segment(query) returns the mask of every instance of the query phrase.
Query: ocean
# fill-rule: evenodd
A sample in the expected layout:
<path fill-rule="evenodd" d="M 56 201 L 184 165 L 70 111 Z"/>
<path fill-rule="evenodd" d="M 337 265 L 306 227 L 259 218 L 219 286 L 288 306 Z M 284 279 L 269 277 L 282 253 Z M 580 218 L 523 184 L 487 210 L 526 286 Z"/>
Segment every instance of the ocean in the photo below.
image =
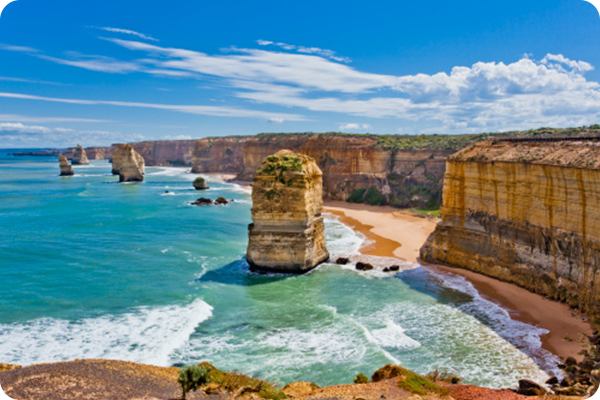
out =
<path fill-rule="evenodd" d="M 301 379 L 323 385 L 350 383 L 359 371 L 369 375 L 386 363 L 395 363 L 423 374 L 438 368 L 460 375 L 468 383 L 497 388 L 515 386 L 520 378 L 546 381 L 549 371 L 559 374 L 554 367 L 559 359 L 540 347 L 543 329 L 513 320 L 505 309 L 485 299 L 462 277 L 403 262 L 399 273 L 359 272 L 348 266 L 325 264 L 303 276 L 251 274 L 245 261 L 251 202 L 250 192 L 239 185 L 224 182 L 213 176 L 205 176 L 210 189 L 202 192 L 193 190 L 192 181 L 198 176 L 183 168 L 147 167 L 144 183 L 118 184 L 107 160 L 92 160 L 89 166 L 74 166 L 75 177 L 59 177 L 58 160 L 47 157 L 12 157 L 0 151 L 0 362 L 25 365 L 85 358 L 118 359 L 167 366 L 209 361 L 220 369 L 241 371 L 284 384 Z M 326 215 L 326 239 L 332 257 L 357 254 L 365 239 L 331 215 Z M 198 197 L 219 197 L 236 200 L 227 206 L 196 207 L 188 204 Z"/>

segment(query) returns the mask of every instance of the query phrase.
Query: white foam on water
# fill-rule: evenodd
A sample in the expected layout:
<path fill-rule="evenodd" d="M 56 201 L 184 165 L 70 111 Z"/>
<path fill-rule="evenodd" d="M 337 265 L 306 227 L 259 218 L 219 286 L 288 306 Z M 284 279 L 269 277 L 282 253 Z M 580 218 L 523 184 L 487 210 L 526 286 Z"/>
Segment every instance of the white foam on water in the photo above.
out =
<path fill-rule="evenodd" d="M 402 350 L 413 350 L 421 346 L 419 342 L 411 338 L 406 334 L 404 329 L 400 325 L 395 323 L 388 317 L 385 321 L 385 328 L 371 330 L 372 336 L 377 344 L 381 347 L 386 348 L 394 348 Z"/>
<path fill-rule="evenodd" d="M 353 255 L 360 255 L 359 251 L 365 240 L 364 236 L 339 221 L 337 216 L 327 213 L 324 216 L 325 235 L 327 248 L 329 251 L 332 259 L 341 256 L 347 257 Z"/>
<path fill-rule="evenodd" d="M 472 284 L 461 276 L 440 271 L 431 271 L 432 274 L 441 280 L 443 286 L 465 293 L 472 297 L 472 301 L 459 306 L 459 309 L 470 315 L 474 315 L 484 318 L 489 325 L 505 339 L 523 349 L 525 353 L 537 361 L 545 370 L 553 372 L 556 376 L 562 376 L 562 371 L 556 367 L 561 360 L 556 356 L 542 348 L 542 343 L 541 336 L 550 333 L 545 329 L 512 319 L 508 311 L 499 305 L 482 297 Z"/>
<path fill-rule="evenodd" d="M 188 169 L 184 167 L 146 167 L 146 175 L 149 176 L 189 176 L 192 180 L 196 178 L 190 174 Z M 153 171 L 154 169 L 158 169 L 158 171 Z"/>
<path fill-rule="evenodd" d="M 212 316 L 212 307 L 204 301 L 198 299 L 187 305 L 181 306 L 140 307 L 120 315 L 107 315 L 95 318 L 87 318 L 73 321 L 45 318 L 14 324 L 0 324 L 0 359 L 5 362 L 26 365 L 45 362 L 52 362 L 82 358 L 105 358 L 125 360 L 165 366 L 169 365 L 171 353 L 185 344 L 198 325 Z"/>

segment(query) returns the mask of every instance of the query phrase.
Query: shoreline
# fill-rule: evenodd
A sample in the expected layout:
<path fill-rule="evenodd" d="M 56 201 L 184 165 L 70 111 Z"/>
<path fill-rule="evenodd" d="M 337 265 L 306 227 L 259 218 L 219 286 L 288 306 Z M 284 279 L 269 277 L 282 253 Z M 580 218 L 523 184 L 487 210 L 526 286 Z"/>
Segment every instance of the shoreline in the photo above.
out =
<path fill-rule="evenodd" d="M 542 347 L 563 360 L 571 356 L 580 361 L 584 358 L 578 353 L 584 349 L 588 337 L 594 334 L 591 325 L 583 319 L 582 315 L 564 304 L 556 302 L 517 286 L 469 270 L 439 265 L 426 265 L 419 262 L 419 249 L 434 229 L 438 221 L 425 217 L 416 216 L 409 211 L 386 207 L 347 203 L 340 201 L 326 201 L 322 210 L 338 216 L 340 221 L 367 237 L 368 243 L 360 249 L 363 254 L 385 257 L 393 257 L 419 264 L 432 270 L 459 275 L 467 279 L 484 298 L 497 304 L 508 311 L 512 319 L 545 329 L 550 333 L 541 336 Z"/>

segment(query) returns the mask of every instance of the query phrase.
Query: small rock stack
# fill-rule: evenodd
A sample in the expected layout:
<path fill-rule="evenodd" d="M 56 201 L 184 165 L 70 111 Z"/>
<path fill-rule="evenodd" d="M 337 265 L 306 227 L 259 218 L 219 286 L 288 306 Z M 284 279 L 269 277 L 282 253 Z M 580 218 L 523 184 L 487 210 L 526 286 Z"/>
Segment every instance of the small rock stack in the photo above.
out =
<path fill-rule="evenodd" d="M 60 176 L 73 176 L 74 172 L 72 167 L 69 163 L 67 158 L 64 155 L 60 154 L 58 156 L 60 171 Z"/>
<path fill-rule="evenodd" d="M 74 151 L 72 161 L 72 165 L 85 165 L 89 164 L 89 160 L 88 159 L 85 151 L 82 146 L 78 144 Z"/>
<path fill-rule="evenodd" d="M 252 217 L 253 223 L 249 225 L 249 242 L 247 252 L 247 260 L 252 270 L 270 272 L 303 273 L 312 269 L 329 258 L 329 254 L 325 246 L 324 225 L 321 214 L 322 204 L 322 172 L 311 157 L 286 150 L 282 150 L 266 159 L 258 169 L 254 178 L 252 192 Z"/>

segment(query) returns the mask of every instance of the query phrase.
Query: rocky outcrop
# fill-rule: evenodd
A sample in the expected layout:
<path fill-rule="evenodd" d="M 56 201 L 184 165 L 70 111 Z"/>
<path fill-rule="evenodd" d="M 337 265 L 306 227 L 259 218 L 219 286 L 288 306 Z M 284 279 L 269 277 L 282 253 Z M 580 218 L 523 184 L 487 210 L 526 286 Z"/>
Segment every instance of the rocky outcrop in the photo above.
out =
<path fill-rule="evenodd" d="M 200 177 L 199 177 L 194 180 L 193 185 L 196 191 L 197 190 L 205 190 L 209 189 L 204 178 Z"/>
<path fill-rule="evenodd" d="M 520 285 L 530 290 L 567 303 L 591 315 L 600 315 L 600 170 L 600 141 L 588 140 L 563 141 L 487 141 L 465 149 L 448 158 L 444 184 L 442 220 L 421 250 L 421 256 L 424 261 L 465 268 Z"/>
<path fill-rule="evenodd" d="M 252 137 L 244 136 L 229 136 L 231 137 L 208 138 L 199 139 L 195 141 L 194 148 L 192 155 L 192 173 L 218 172 L 227 173 L 238 173 L 244 169 L 244 160 L 243 156 L 245 143 Z"/>
<path fill-rule="evenodd" d="M 72 167 L 69 163 L 67 158 L 59 153 L 58 157 L 60 170 L 60 176 L 73 176 L 74 172 Z"/>
<path fill-rule="evenodd" d="M 133 146 L 129 144 L 121 144 L 115 146 L 112 156 L 112 173 L 119 176 L 119 182 L 128 182 L 143 181 L 143 177 L 145 173 L 145 165 L 144 158 L 134 150 Z"/>
<path fill-rule="evenodd" d="M 72 159 L 71 163 L 74 165 L 85 165 L 89 164 L 89 161 L 87 157 L 85 149 L 80 145 L 78 144 L 76 148 L 74 150 Z"/>
<path fill-rule="evenodd" d="M 322 204 L 322 173 L 312 157 L 284 150 L 266 158 L 254 175 L 252 191 L 252 223 L 249 227 L 249 242 L 247 252 L 247 260 L 253 270 L 293 273 L 304 273 L 330 258 L 325 246 L 324 225 L 321 214 Z"/>

